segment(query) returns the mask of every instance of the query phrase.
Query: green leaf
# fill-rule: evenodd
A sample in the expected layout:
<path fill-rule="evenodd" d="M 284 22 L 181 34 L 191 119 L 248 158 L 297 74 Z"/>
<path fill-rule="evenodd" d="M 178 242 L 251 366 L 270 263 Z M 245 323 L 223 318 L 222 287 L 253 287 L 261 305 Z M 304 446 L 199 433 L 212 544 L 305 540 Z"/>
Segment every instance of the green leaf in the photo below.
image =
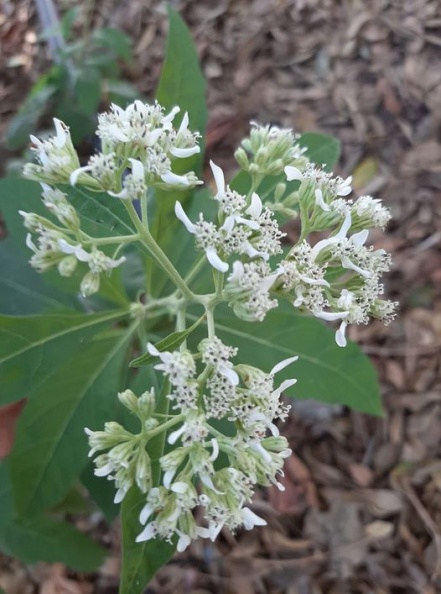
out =
<path fill-rule="evenodd" d="M 110 523 L 115 519 L 119 512 L 119 505 L 114 503 L 115 491 L 114 481 L 103 480 L 103 477 L 96 477 L 94 473 L 95 467 L 92 461 L 89 461 L 81 475 L 81 482 L 87 490 L 91 498 L 103 513 L 106 519 Z"/>
<path fill-rule="evenodd" d="M 48 85 L 29 95 L 17 113 L 10 121 L 6 134 L 6 139 L 7 147 L 11 150 L 16 150 L 25 146 L 29 141 L 29 135 L 35 133 L 40 119 L 47 110 L 49 102 L 56 93 L 56 87 Z"/>
<path fill-rule="evenodd" d="M 105 551 L 85 535 L 79 532 L 69 525 L 49 517 L 40 517 L 25 521 L 17 520 L 14 516 L 14 511 L 11 482 L 9 478 L 8 463 L 4 460 L 0 465 L 0 550 L 10 556 L 15 557 L 24 563 L 31 564 L 39 561 L 52 562 L 61 562 L 76 570 L 83 571 L 93 571 L 103 562 Z"/>
<path fill-rule="evenodd" d="M 70 359 L 76 351 L 82 350 L 87 342 L 99 331 L 127 315 L 127 311 L 122 310 L 95 314 L 53 314 L 17 317 L 0 316 L 0 384 L 2 388 L 0 396 L 0 404 L 6 404 L 25 397 L 29 398 L 40 389 L 40 385 L 56 372 L 58 367 Z"/>
<path fill-rule="evenodd" d="M 181 108 L 181 113 L 173 120 L 178 125 L 185 112 L 188 112 L 191 129 L 201 134 L 201 153 L 186 159 L 176 159 L 173 164 L 173 171 L 179 174 L 193 169 L 198 175 L 202 170 L 204 147 L 204 137 L 207 119 L 207 111 L 205 97 L 205 82 L 201 71 L 195 46 L 189 31 L 184 22 L 176 11 L 168 7 L 169 27 L 166 56 L 157 92 L 157 101 L 169 111 L 176 105 Z M 174 213 L 174 206 L 177 199 L 184 203 L 190 199 L 192 192 L 174 192 L 156 191 L 150 205 L 150 228 L 153 236 L 166 253 L 170 253 L 168 248 L 176 242 L 176 233 L 181 225 Z M 160 295 L 166 282 L 163 272 L 156 267 L 151 267 L 148 274 L 149 284 L 149 291 L 154 295 Z"/>
<path fill-rule="evenodd" d="M 78 107 L 86 114 L 95 115 L 98 108 L 101 96 L 101 83 L 99 71 L 92 68 L 81 69 L 75 84 L 74 91 L 77 99 Z"/>
<path fill-rule="evenodd" d="M 87 463 L 88 446 L 84 428 L 101 429 L 105 421 L 113 417 L 116 401 L 116 395 L 120 387 L 120 378 L 129 340 L 134 329 L 134 326 L 116 335 L 93 341 L 74 356 L 64 361 L 45 381 L 41 382 L 26 406 L 19 420 L 11 460 L 11 472 L 17 509 L 21 516 L 28 517 L 39 513 L 57 503 L 64 497 Z"/>
<path fill-rule="evenodd" d="M 119 30 L 112 28 L 99 28 L 93 32 L 93 40 L 97 46 L 101 46 L 103 48 L 107 48 L 111 50 L 115 57 L 124 59 L 126 62 L 130 62 L 132 57 L 131 48 L 132 43 L 131 38 Z"/>
<path fill-rule="evenodd" d="M 320 166 L 324 165 L 325 171 L 332 171 L 340 156 L 341 148 L 339 140 L 333 136 L 311 132 L 302 134 L 299 140 L 300 146 L 307 148 L 305 155 L 314 163 Z"/>
<path fill-rule="evenodd" d="M 46 277 L 39 274 L 31 267 L 25 255 L 17 246 L 16 242 L 12 238 L 0 241 L 0 268 L 2 272 L 0 276 L 0 313 L 8 315 L 29 314 L 34 314 L 52 310 L 72 309 L 78 306 L 78 301 L 75 296 L 60 291 L 46 282 Z"/>
<path fill-rule="evenodd" d="M 136 544 L 135 540 L 142 528 L 139 522 L 139 515 L 142 508 L 145 504 L 145 495 L 136 487 L 132 487 L 122 502 L 121 511 L 122 541 L 122 557 L 123 561 L 119 594 L 142 594 L 146 586 L 160 568 L 170 560 L 176 550 L 176 546 L 159 539 L 152 540 Z"/>
<path fill-rule="evenodd" d="M 173 333 L 168 336 L 154 345 L 159 351 L 172 351 L 177 349 L 186 339 L 199 325 L 205 318 L 203 316 L 190 327 L 183 331 Z M 148 352 L 132 360 L 129 365 L 131 367 L 138 367 L 151 364 L 157 359 L 148 353 Z"/>
<path fill-rule="evenodd" d="M 375 415 L 382 416 L 382 406 L 376 372 L 370 361 L 355 343 L 348 342 L 347 348 L 340 348 L 335 343 L 335 332 L 315 318 L 296 314 L 290 305 L 285 303 L 280 305 L 278 309 L 271 312 L 262 323 L 252 323 L 239 320 L 230 313 L 216 317 L 216 330 L 221 339 L 227 343 L 239 347 L 237 362 L 250 364 L 269 372 L 276 363 L 295 354 L 299 356 L 298 361 L 277 374 L 277 384 L 288 378 L 294 377 L 298 379 L 298 383 L 287 391 L 287 395 L 302 399 L 313 399 L 328 403 L 345 405 L 355 410 Z"/>

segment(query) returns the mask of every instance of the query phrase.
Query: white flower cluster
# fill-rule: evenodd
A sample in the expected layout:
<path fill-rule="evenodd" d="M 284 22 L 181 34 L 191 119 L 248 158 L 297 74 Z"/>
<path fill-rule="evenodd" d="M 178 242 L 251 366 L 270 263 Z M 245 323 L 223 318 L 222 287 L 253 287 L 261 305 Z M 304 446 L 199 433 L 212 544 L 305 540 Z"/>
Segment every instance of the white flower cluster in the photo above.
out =
<path fill-rule="evenodd" d="M 106 191 L 112 196 L 124 199 L 138 199 L 145 195 L 147 187 L 160 187 L 167 190 L 194 186 L 200 182 L 192 171 L 182 175 L 175 174 L 172 170 L 174 160 L 189 157 L 200 152 L 200 148 L 198 144 L 199 134 L 189 131 L 189 117 L 185 113 L 178 129 L 173 128 L 173 119 L 180 110 L 177 106 L 168 114 L 164 115 L 164 108 L 157 103 L 150 105 L 137 100 L 125 109 L 113 104 L 110 111 L 100 114 L 97 133 L 101 140 L 102 151 L 92 156 L 86 166 L 80 166 L 79 158 L 72 144 L 69 130 L 65 124 L 59 120 L 55 119 L 56 136 L 44 141 L 31 137 L 39 164 L 27 164 L 24 169 L 24 175 L 30 179 L 51 184 L 62 183 L 79 184 L 95 191 Z"/>
<path fill-rule="evenodd" d="M 278 269 L 282 272 L 277 280 L 277 287 L 283 294 L 294 297 L 293 306 L 311 312 L 314 316 L 328 321 L 341 320 L 340 326 L 336 334 L 336 341 L 339 346 L 346 346 L 345 332 L 348 324 L 367 324 L 371 315 L 388 323 L 395 317 L 396 303 L 379 299 L 385 290 L 379 279 L 390 269 L 390 255 L 383 250 L 376 250 L 365 245 L 371 227 L 384 227 L 390 219 L 390 212 L 379 201 L 365 195 L 354 201 L 342 199 L 351 193 L 351 177 L 344 180 L 322 171 L 309 164 L 303 172 L 291 166 L 284 167 L 288 181 L 295 180 L 302 182 L 298 191 L 298 200 L 303 224 L 309 232 L 327 229 L 340 225 L 339 230 L 312 245 L 305 239 L 291 250 Z"/>
<path fill-rule="evenodd" d="M 226 292 L 231 300 L 230 304 L 235 310 L 238 316 L 250 320 L 262 320 L 270 309 L 276 306 L 276 302 L 269 297 L 269 290 L 279 274 L 273 273 L 267 263 L 270 257 L 282 253 L 281 240 L 285 235 L 280 229 L 271 210 L 264 206 L 259 196 L 254 192 L 248 204 L 246 197 L 238 193 L 225 184 L 224 175 L 220 167 L 210 162 L 215 180 L 217 191 L 214 197 L 219 206 L 219 225 L 206 221 L 201 213 L 196 224 L 190 220 L 179 202 L 175 203 L 175 212 L 188 231 L 195 236 L 196 247 L 204 251 L 209 262 L 217 271 L 224 273 L 229 270 L 228 259 L 232 256 L 240 257 L 233 264 L 233 272 L 229 277 Z"/>
<path fill-rule="evenodd" d="M 45 272 L 57 266 L 60 276 L 69 277 L 74 273 L 79 262 L 88 264 L 89 271 L 85 273 L 80 285 L 80 290 L 83 296 L 90 296 L 99 290 L 101 274 L 108 273 L 125 261 L 125 257 L 113 259 L 92 245 L 86 250 L 78 239 L 80 232 L 80 221 L 74 207 L 68 202 L 66 194 L 43 183 L 41 183 L 43 190 L 42 195 L 44 204 L 51 214 L 57 218 L 62 227 L 43 217 L 30 212 L 18 211 L 24 220 L 24 225 L 29 231 L 26 240 L 26 245 L 34 252 L 30 260 L 30 265 L 39 272 Z M 37 244 L 32 240 L 32 233 L 37 235 Z"/>
<path fill-rule="evenodd" d="M 130 434 L 116 424 L 107 424 L 104 432 L 87 430 L 92 454 L 101 449 L 110 449 L 96 458 L 96 474 L 115 480 L 117 488 L 116 500 L 120 501 L 135 482 L 146 495 L 146 503 L 140 515 L 140 523 L 144 526 L 137 539 L 138 543 L 158 537 L 169 541 L 177 535 L 179 552 L 183 550 L 197 537 L 206 537 L 214 540 L 224 526 L 233 531 L 240 527 L 247 529 L 267 523 L 248 508 L 257 485 L 275 485 L 280 489 L 284 489 L 277 477 L 283 475 L 283 461 L 290 453 L 286 439 L 280 436 L 274 421 L 286 418 L 289 407 L 281 404 L 280 394 L 295 383 L 295 379 L 286 380 L 274 388 L 274 376 L 298 358 L 292 357 L 281 362 L 268 373 L 247 365 L 234 365 L 231 360 L 238 350 L 225 344 L 217 337 L 202 340 L 198 347 L 199 355 L 193 355 L 187 350 L 161 352 L 152 344 L 147 344 L 148 352 L 161 360 L 155 367 L 169 380 L 171 387 L 169 397 L 178 413 L 177 420 L 182 425 L 168 434 L 168 443 L 177 447 L 160 458 L 162 473 L 161 483 L 147 492 L 145 488 L 151 475 L 150 460 L 146 452 L 147 441 L 162 428 L 154 415 L 152 392 L 148 401 L 149 413 L 145 415 L 146 405 L 136 404 L 136 397 L 128 390 L 120 396 L 120 400 L 141 418 L 143 429 L 138 437 Z M 223 434 L 211 423 L 222 418 L 231 428 Z M 194 513 L 197 507 L 201 512 L 202 525 L 197 525 Z M 139 415 L 139 409 L 144 410 L 144 416 Z"/>

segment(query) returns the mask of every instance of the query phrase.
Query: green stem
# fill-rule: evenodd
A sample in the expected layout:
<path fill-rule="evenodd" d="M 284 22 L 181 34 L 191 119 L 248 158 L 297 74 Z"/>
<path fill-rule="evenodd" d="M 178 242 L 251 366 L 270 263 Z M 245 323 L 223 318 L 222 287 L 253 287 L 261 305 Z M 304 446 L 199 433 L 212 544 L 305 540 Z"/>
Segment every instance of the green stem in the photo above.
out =
<path fill-rule="evenodd" d="M 82 240 L 85 244 L 90 243 L 94 245 L 102 245 L 119 244 L 128 243 L 140 240 L 140 235 L 138 234 L 119 236 L 110 237 L 102 238 L 93 238 L 85 233 L 81 231 L 81 236 Z"/>
<path fill-rule="evenodd" d="M 159 435 L 167 431 L 171 427 L 175 425 L 185 419 L 185 414 L 181 414 L 175 416 L 171 419 L 160 425 L 156 428 L 148 431 L 148 435 L 146 436 L 149 440 L 157 435 Z"/>
<path fill-rule="evenodd" d="M 143 224 L 139 218 L 137 213 L 131 201 L 125 200 L 123 203 L 140 237 L 140 240 L 148 250 L 153 257 L 172 281 L 187 299 L 194 302 L 200 302 L 199 296 L 192 292 L 185 281 L 156 242 L 148 229 Z"/>

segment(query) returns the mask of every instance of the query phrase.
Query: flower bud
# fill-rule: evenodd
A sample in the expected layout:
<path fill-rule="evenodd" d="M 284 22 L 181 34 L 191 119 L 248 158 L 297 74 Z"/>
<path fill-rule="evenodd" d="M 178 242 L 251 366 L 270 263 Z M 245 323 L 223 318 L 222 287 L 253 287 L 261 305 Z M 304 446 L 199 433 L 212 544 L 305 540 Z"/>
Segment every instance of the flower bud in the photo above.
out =
<path fill-rule="evenodd" d="M 64 257 L 59 263 L 58 266 L 58 271 L 61 276 L 66 277 L 70 277 L 74 272 L 77 266 L 78 261 L 74 255 Z"/>
<path fill-rule="evenodd" d="M 240 147 L 235 151 L 234 156 L 235 158 L 240 167 L 244 170 L 247 171 L 249 167 L 249 160 L 245 151 L 243 148 Z"/>
<path fill-rule="evenodd" d="M 100 278 L 99 274 L 89 271 L 83 278 L 80 286 L 80 290 L 83 296 L 83 297 L 87 297 L 98 292 L 100 283 Z"/>

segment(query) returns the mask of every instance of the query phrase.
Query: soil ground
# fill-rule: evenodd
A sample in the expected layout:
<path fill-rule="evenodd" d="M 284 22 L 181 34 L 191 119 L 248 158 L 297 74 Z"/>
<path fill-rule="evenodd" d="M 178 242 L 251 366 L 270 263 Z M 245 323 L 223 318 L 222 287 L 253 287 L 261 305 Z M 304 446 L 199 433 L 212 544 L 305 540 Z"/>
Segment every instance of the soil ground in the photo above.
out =
<path fill-rule="evenodd" d="M 268 527 L 233 536 L 224 533 L 216 544 L 197 543 L 162 570 L 147 590 L 153 594 L 207 593 L 240 594 L 435 594 L 441 592 L 441 70 L 441 3 L 437 0 L 223 0 L 179 1 L 172 2 L 192 29 L 206 78 L 210 119 L 207 137 L 208 155 L 231 171 L 234 166 L 231 154 L 253 120 L 276 123 L 300 131 L 320 131 L 338 136 L 344 148 L 338 171 L 343 177 L 353 171 L 356 193 L 380 195 L 395 217 L 386 234 L 375 237 L 375 244 L 393 253 L 394 266 L 386 282 L 387 296 L 400 302 L 399 318 L 387 328 L 376 322 L 351 333 L 378 368 L 386 413 L 381 419 L 311 402 L 296 402 L 284 431 L 295 454 L 287 461 L 287 491 L 263 493 L 255 506 L 268 519 Z M 2 132 L 29 88 L 48 63 L 44 44 L 38 41 L 39 26 L 31 0 L 0 0 L 0 47 L 1 53 L 0 108 Z M 96 0 L 93 10 L 94 25 L 114 25 L 133 36 L 135 63 L 128 75 L 145 96 L 152 96 L 160 72 L 166 29 L 164 5 L 147 0 Z M 111 550 L 109 560 L 96 575 L 77 575 L 60 565 L 24 567 L 7 557 L 0 560 L 0 583 L 8 594 L 110 594 L 117 591 L 119 535 L 117 526 L 100 534 Z M 58 0 L 60 12 L 79 2 Z M 87 518 L 77 520 L 84 529 L 95 531 Z"/>

